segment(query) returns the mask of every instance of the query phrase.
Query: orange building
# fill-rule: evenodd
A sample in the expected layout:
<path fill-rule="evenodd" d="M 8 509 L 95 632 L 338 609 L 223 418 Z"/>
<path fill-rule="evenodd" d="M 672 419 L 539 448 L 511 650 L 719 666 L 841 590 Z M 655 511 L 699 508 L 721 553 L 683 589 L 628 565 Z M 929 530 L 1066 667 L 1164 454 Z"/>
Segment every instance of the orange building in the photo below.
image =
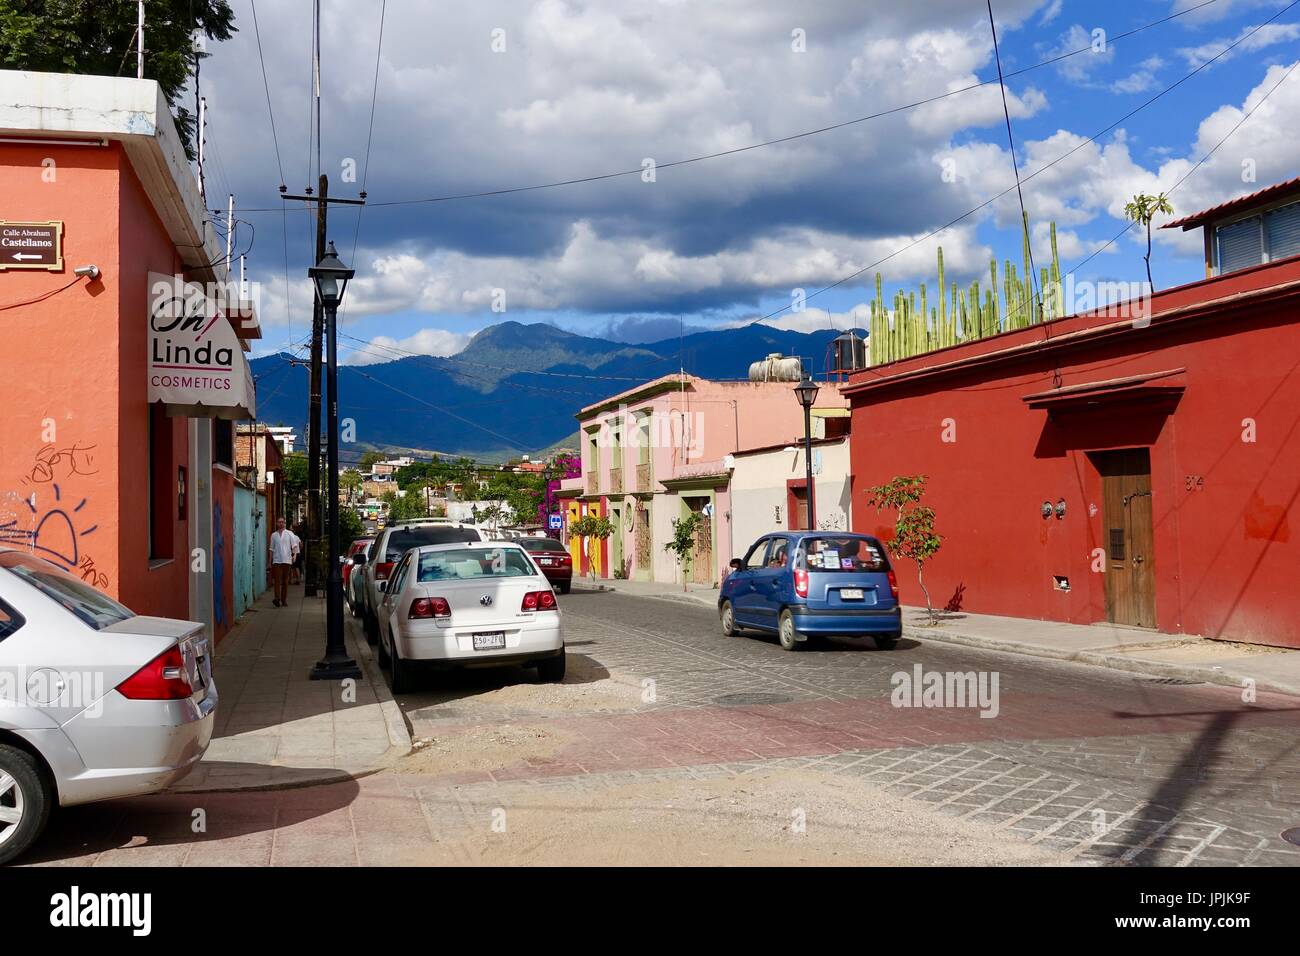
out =
<path fill-rule="evenodd" d="M 80 574 L 138 612 L 205 621 L 218 639 L 234 621 L 231 591 L 234 556 L 234 421 L 253 417 L 256 408 L 243 343 L 258 334 L 251 312 L 231 319 L 204 299 L 197 314 L 168 319 L 157 314 L 159 277 L 208 286 L 225 280 L 224 241 L 218 242 L 164 98 L 153 80 L 0 71 L 0 331 L 0 378 L 5 382 L 0 415 L 0 543 L 27 548 Z"/>

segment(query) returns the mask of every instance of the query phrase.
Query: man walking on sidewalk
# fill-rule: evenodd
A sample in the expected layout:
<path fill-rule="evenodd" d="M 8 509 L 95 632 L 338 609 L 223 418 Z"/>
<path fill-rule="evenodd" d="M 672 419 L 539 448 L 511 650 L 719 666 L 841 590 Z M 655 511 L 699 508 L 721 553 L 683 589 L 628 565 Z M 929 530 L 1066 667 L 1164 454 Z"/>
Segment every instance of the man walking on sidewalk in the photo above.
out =
<path fill-rule="evenodd" d="M 301 541 L 294 533 L 286 528 L 285 518 L 281 517 L 277 522 L 277 530 L 272 533 L 270 540 L 270 553 L 272 565 L 272 579 L 274 590 L 273 604 L 278 607 L 286 606 L 289 571 L 301 547 Z"/>

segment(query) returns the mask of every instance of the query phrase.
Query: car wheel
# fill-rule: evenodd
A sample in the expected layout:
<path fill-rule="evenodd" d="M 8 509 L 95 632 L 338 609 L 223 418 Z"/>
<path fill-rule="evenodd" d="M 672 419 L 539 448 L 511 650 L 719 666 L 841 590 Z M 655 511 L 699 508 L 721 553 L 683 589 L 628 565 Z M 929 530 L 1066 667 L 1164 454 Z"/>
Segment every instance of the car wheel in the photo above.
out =
<path fill-rule="evenodd" d="M 739 630 L 735 622 L 733 603 L 729 601 L 724 601 L 720 610 L 720 619 L 722 630 L 725 636 L 731 637 L 739 635 Z"/>
<path fill-rule="evenodd" d="M 363 614 L 364 620 L 364 627 L 367 643 L 373 646 L 379 642 L 379 629 L 377 616 L 372 614 Z"/>
<path fill-rule="evenodd" d="M 34 843 L 44 829 L 55 800 L 53 790 L 35 759 L 25 751 L 6 745 L 0 745 L 0 865 L 6 864 L 20 855 Z"/>
<path fill-rule="evenodd" d="M 559 590 L 561 594 L 566 595 L 570 593 L 571 587 L 571 582 L 567 582 L 559 585 Z"/>
<path fill-rule="evenodd" d="M 376 654 L 378 662 L 381 668 L 386 669 L 390 666 L 391 660 L 385 641 L 381 637 L 376 643 Z"/>
<path fill-rule="evenodd" d="M 787 608 L 781 612 L 779 623 L 779 641 L 782 648 L 789 651 L 798 651 L 807 645 L 807 639 L 800 640 L 801 636 L 794 625 L 793 616 Z"/>
<path fill-rule="evenodd" d="M 391 689 L 394 694 L 405 693 L 413 689 L 412 663 L 402 660 L 395 643 L 393 643 L 389 654 L 390 660 L 390 673 Z"/>
<path fill-rule="evenodd" d="M 879 650 L 892 650 L 896 648 L 901 636 L 900 634 L 893 634 L 889 635 L 875 635 L 874 640 Z"/>
<path fill-rule="evenodd" d="M 566 655 L 562 652 L 559 656 L 540 661 L 537 667 L 539 679 L 544 682 L 558 683 L 563 681 L 566 671 Z"/>

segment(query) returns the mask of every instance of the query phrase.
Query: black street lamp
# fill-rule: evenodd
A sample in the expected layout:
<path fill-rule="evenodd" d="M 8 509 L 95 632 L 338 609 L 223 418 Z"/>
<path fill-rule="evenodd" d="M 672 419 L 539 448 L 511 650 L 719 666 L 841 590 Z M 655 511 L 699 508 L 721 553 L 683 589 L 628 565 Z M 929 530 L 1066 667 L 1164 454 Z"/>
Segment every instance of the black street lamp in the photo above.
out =
<path fill-rule="evenodd" d="M 328 416 L 327 434 L 328 502 L 327 512 L 328 530 L 328 575 L 326 587 L 327 607 L 327 643 L 325 655 L 312 669 L 310 677 L 315 680 L 359 679 L 362 675 L 355 661 L 348 656 L 343 634 L 343 593 L 341 569 L 338 558 L 341 552 L 339 517 L 338 473 L 339 461 L 338 435 L 337 310 L 349 281 L 355 274 L 354 270 L 348 269 L 339 258 L 331 240 L 323 258 L 307 272 L 313 281 L 324 312 L 327 354 L 327 394 Z"/>
<path fill-rule="evenodd" d="M 808 530 L 816 530 L 815 494 L 813 476 L 811 434 L 811 410 L 820 388 L 806 371 L 794 390 L 804 410 L 805 428 L 805 453 Z"/>

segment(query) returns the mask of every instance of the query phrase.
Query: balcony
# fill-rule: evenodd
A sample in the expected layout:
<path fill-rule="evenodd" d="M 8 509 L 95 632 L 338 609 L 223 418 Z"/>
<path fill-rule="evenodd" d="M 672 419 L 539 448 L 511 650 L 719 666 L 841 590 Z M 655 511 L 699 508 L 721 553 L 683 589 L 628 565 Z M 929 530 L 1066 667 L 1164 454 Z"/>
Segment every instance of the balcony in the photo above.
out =
<path fill-rule="evenodd" d="M 619 495 L 623 493 L 623 480 L 621 468 L 611 468 L 610 473 L 610 482 L 609 493 L 615 495 Z"/>

